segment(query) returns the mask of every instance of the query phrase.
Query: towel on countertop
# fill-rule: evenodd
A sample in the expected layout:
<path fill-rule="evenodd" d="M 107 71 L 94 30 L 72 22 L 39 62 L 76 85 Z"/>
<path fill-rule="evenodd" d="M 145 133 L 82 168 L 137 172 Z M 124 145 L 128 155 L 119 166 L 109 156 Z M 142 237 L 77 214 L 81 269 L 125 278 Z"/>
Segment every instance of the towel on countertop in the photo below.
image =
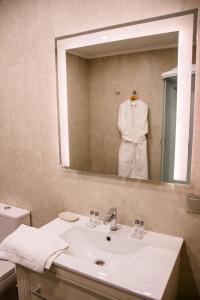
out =
<path fill-rule="evenodd" d="M 55 258 L 61 253 L 68 248 L 68 244 L 63 240 L 55 235 L 40 229 L 24 225 L 20 225 L 15 231 L 4 239 L 0 245 L 0 258 L 19 264 L 26 267 L 30 269 L 41 273 L 44 272 L 44 269 L 50 269 L 52 263 Z"/>

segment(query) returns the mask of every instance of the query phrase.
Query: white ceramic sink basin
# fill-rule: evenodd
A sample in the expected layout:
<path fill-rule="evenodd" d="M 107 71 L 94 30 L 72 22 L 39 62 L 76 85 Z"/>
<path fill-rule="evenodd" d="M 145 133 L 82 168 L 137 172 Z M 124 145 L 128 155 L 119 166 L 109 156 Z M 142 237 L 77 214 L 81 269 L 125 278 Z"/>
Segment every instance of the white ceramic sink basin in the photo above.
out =
<path fill-rule="evenodd" d="M 122 236 L 118 236 L 116 233 L 106 232 L 97 231 L 86 227 L 80 226 L 75 225 L 70 229 L 63 233 L 61 236 L 70 246 L 66 253 L 71 256 L 72 256 L 94 265 L 101 266 L 100 270 L 107 274 L 109 274 L 127 269 L 132 262 L 137 259 L 137 256 L 142 254 L 142 250 L 146 245 L 141 241 L 135 239 Z"/>
<path fill-rule="evenodd" d="M 183 240 L 182 238 L 179 238 L 147 231 L 142 240 L 131 237 L 132 228 L 121 225 L 117 231 L 113 232 L 109 231 L 109 225 L 99 225 L 94 229 L 87 228 L 88 218 L 80 216 L 80 220 L 75 223 L 69 223 L 59 219 L 56 219 L 44 226 L 42 228 L 58 235 L 70 245 L 66 252 L 67 253 L 59 255 L 53 263 L 57 265 L 72 271 L 80 273 L 99 281 L 104 281 L 104 283 L 127 291 L 134 294 L 139 295 L 145 299 L 152 299 L 161 300 L 175 264 L 179 255 Z"/>
<path fill-rule="evenodd" d="M 97 257 L 96 256 L 97 252 L 100 256 L 102 255 L 106 255 L 109 257 L 110 255 L 121 256 L 128 256 L 139 253 L 145 246 L 145 242 L 141 241 L 131 238 L 124 236 L 118 236 L 117 233 L 108 231 L 104 232 L 94 230 L 86 227 L 75 225 L 71 229 L 64 232 L 61 236 L 65 241 L 69 243 L 70 246 L 68 254 L 90 261 L 93 256 Z"/>

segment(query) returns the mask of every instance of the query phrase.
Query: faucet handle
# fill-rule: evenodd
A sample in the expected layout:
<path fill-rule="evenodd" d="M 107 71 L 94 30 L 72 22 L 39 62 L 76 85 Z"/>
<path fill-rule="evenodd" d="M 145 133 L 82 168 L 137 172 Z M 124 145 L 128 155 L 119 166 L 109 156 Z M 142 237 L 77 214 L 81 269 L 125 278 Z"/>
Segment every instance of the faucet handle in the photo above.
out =
<path fill-rule="evenodd" d="M 117 230 L 117 208 L 113 207 L 111 208 L 110 208 L 103 221 L 105 223 L 103 224 L 108 224 L 110 221 L 110 230 L 113 231 Z"/>

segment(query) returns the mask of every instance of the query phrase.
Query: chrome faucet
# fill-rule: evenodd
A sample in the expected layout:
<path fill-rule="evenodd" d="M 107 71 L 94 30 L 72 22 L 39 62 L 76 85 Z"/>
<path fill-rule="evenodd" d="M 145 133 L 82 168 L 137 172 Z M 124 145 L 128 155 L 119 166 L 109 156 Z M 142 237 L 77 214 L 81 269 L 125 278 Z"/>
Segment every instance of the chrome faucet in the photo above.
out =
<path fill-rule="evenodd" d="M 108 212 L 103 221 L 105 223 L 103 224 L 108 224 L 110 221 L 110 230 L 112 231 L 116 231 L 117 229 L 117 208 L 112 207 Z"/>

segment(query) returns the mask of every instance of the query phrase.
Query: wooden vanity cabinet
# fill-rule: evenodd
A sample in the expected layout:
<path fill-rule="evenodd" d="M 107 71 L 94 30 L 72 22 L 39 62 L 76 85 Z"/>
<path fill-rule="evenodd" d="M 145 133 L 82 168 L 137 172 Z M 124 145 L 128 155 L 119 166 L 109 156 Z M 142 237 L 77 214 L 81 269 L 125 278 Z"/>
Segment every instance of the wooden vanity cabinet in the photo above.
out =
<path fill-rule="evenodd" d="M 53 267 L 50 271 L 46 271 L 42 274 L 37 273 L 20 266 L 17 266 L 17 279 L 19 296 L 19 300 L 86 300 L 140 300 L 145 299 L 127 293 L 122 291 L 103 284 L 81 275 L 58 267 Z"/>
<path fill-rule="evenodd" d="M 117 288 L 114 288 L 99 281 L 99 282 L 88 277 L 55 265 L 53 265 L 49 271 L 46 271 L 42 274 L 31 271 L 21 266 L 17 265 L 16 269 L 17 271 L 17 280 L 19 296 L 19 300 L 95 300 L 143 300 L 148 299 L 141 296 L 137 296 Z M 180 259 L 180 254 L 177 259 L 161 300 L 176 300 Z"/>

